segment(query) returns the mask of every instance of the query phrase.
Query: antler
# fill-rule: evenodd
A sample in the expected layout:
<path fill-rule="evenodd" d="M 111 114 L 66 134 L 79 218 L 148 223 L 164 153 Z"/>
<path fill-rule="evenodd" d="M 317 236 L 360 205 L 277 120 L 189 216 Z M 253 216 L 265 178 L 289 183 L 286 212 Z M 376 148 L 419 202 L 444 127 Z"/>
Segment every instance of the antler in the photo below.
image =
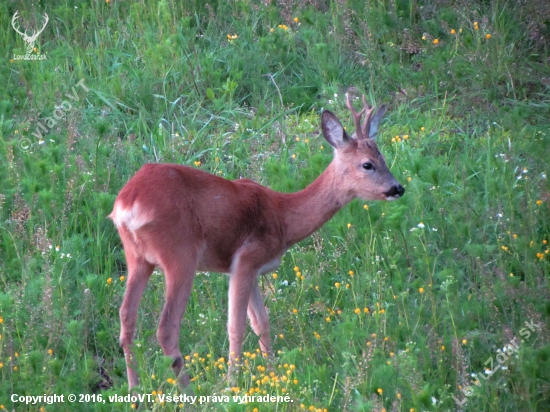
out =
<path fill-rule="evenodd" d="M 362 95 L 362 101 L 366 111 L 365 120 L 363 124 L 363 133 L 366 138 L 368 138 L 370 133 L 371 117 L 375 108 L 374 106 L 371 107 L 366 101 L 365 97 L 366 96 Z"/>
<path fill-rule="evenodd" d="M 353 116 L 356 130 L 356 135 L 358 140 L 363 140 L 369 136 L 370 122 L 374 108 L 367 104 L 364 94 L 362 97 L 362 101 L 364 106 L 360 112 L 356 112 L 352 105 L 351 100 L 349 93 L 346 93 L 346 105 L 351 112 Z M 364 112 L 366 113 L 365 120 L 361 127 L 361 118 Z"/>
<path fill-rule="evenodd" d="M 29 38 L 31 42 L 34 42 L 40 34 L 45 28 L 49 20 L 49 16 L 45 13 L 45 21 L 41 29 L 39 30 L 35 33 Z"/>
<path fill-rule="evenodd" d="M 49 17 L 47 13 L 44 13 L 45 19 L 43 27 L 40 29 L 39 33 L 41 33 L 45 28 L 49 20 Z"/>
<path fill-rule="evenodd" d="M 17 33 L 24 37 L 27 35 L 18 30 L 19 24 L 17 21 L 17 20 L 20 16 L 18 11 L 16 11 L 12 19 L 12 26 Z M 15 25 L 17 22 L 17 28 L 16 25 Z"/>
<path fill-rule="evenodd" d="M 26 29 L 24 33 L 19 30 L 20 25 L 17 21 L 20 16 L 18 11 L 17 10 L 12 19 L 12 26 L 16 32 L 20 34 L 27 43 L 31 44 L 36 40 L 39 35 L 45 28 L 49 20 L 49 16 L 45 12 L 45 20 L 43 25 L 40 29 L 35 32 L 30 36 L 29 37 L 26 33 Z M 17 28 L 16 26 L 17 23 Z"/>
<path fill-rule="evenodd" d="M 353 117 L 356 130 L 356 135 L 359 140 L 360 140 L 364 139 L 364 135 L 363 135 L 360 122 L 361 122 L 361 117 L 363 113 L 364 113 L 366 108 L 363 108 L 358 114 L 355 110 L 351 102 L 350 95 L 349 93 L 346 93 L 346 105 L 352 114 Z"/>

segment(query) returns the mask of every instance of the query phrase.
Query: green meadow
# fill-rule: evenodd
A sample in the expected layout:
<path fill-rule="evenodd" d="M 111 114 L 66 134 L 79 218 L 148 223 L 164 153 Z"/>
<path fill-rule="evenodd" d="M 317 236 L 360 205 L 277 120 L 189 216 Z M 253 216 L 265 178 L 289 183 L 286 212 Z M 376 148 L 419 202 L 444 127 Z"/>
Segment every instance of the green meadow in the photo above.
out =
<path fill-rule="evenodd" d="M 0 6 L 0 411 L 353 411 L 550 411 L 550 182 L 550 3 L 537 0 L 211 0 L 99 0 L 7 1 Z M 129 393 L 124 356 L 118 342 L 120 308 L 127 274 L 122 244 L 109 215 L 118 191 L 144 163 L 180 163 L 230 179 L 246 177 L 280 192 L 296 192 L 311 183 L 329 164 L 333 150 L 321 134 L 320 113 L 330 109 L 352 132 L 353 120 L 345 105 L 345 93 L 390 106 L 378 133 L 378 144 L 394 176 L 407 189 L 403 198 L 393 202 L 353 201 L 311 237 L 290 248 L 277 271 L 259 279 L 270 318 L 274 357 L 271 362 L 261 356 L 257 337 L 249 327 L 245 333 L 243 366 L 234 384 L 228 382 L 227 275 L 198 272 L 182 326 L 180 345 L 192 385 L 181 390 L 155 336 L 164 298 L 164 278 L 160 270 L 153 273 L 140 306 L 135 346 L 141 386 Z M 64 396 L 63 403 L 51 403 L 53 395 Z"/>

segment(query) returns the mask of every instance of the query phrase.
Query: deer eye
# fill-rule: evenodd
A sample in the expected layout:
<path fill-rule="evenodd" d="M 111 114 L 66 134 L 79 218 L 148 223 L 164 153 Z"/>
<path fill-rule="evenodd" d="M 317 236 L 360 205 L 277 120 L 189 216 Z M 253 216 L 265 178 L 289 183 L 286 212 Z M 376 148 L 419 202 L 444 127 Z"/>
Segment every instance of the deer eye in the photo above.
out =
<path fill-rule="evenodd" d="M 373 165 L 371 164 L 373 163 L 367 162 L 362 165 L 362 167 L 366 170 L 370 170 L 374 169 Z"/>

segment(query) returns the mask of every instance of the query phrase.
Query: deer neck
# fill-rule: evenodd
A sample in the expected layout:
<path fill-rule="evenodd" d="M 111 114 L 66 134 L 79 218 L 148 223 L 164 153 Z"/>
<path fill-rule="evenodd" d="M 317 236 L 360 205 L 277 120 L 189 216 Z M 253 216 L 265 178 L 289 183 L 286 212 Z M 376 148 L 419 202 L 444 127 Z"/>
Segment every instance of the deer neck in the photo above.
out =
<path fill-rule="evenodd" d="M 317 179 L 304 189 L 298 192 L 289 194 L 282 194 L 283 198 L 282 200 L 285 213 L 286 235 L 285 239 L 288 247 L 297 242 L 307 237 L 322 226 L 325 223 L 338 211 L 353 199 L 353 195 L 348 192 L 344 187 L 341 176 L 336 171 L 336 162 L 334 159 L 327 168 Z"/>

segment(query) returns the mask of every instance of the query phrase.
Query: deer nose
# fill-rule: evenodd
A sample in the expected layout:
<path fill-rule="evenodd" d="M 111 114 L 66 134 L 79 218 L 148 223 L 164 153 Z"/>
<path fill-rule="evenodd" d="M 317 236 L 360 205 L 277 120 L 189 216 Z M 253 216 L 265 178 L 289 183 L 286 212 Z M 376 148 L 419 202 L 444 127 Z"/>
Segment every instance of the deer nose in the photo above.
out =
<path fill-rule="evenodd" d="M 405 192 L 405 190 L 403 186 L 399 184 L 392 186 L 390 190 L 384 193 L 386 197 L 391 198 L 397 198 L 403 196 Z"/>

